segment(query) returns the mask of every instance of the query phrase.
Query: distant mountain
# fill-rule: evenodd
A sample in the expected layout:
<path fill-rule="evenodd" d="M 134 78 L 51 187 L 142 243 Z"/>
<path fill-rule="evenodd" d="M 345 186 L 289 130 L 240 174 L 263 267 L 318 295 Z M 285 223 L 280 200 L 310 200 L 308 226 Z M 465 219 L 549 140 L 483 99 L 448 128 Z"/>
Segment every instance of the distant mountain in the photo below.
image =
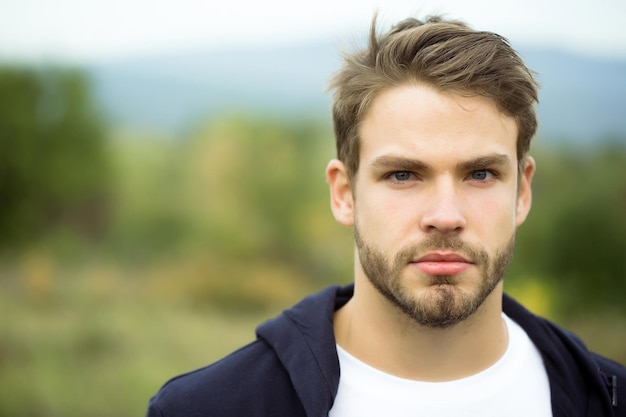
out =
<path fill-rule="evenodd" d="M 279 49 L 215 50 L 132 59 L 89 68 L 98 100 L 113 122 L 135 128 L 152 128 L 174 133 L 188 129 L 189 125 L 220 113 L 256 111 L 276 116 L 326 116 L 329 108 L 330 98 L 324 91 L 328 77 L 339 65 L 339 57 L 332 45 L 320 43 Z"/>
<path fill-rule="evenodd" d="M 626 142 L 626 61 L 592 58 L 554 50 L 525 49 L 520 52 L 528 66 L 538 73 L 538 79 L 542 86 L 540 92 L 540 102 L 538 108 L 540 123 L 540 135 L 554 140 L 563 140 L 586 141 L 602 138 L 619 137 Z"/>
<path fill-rule="evenodd" d="M 329 119 L 330 95 L 324 92 L 328 78 L 340 65 L 340 57 L 332 41 L 278 48 L 254 49 L 210 50 L 130 59 L 108 63 L 88 68 L 100 105 L 114 123 L 131 128 L 157 130 L 172 134 L 184 132 L 200 122 L 221 113 L 255 111 L 274 116 L 310 116 Z M 626 141 L 626 61 L 591 58 L 554 50 L 520 49 L 521 53 L 530 68 L 538 72 L 541 85 L 539 111 L 541 136 L 555 140 L 586 142 L 612 136 Z"/>

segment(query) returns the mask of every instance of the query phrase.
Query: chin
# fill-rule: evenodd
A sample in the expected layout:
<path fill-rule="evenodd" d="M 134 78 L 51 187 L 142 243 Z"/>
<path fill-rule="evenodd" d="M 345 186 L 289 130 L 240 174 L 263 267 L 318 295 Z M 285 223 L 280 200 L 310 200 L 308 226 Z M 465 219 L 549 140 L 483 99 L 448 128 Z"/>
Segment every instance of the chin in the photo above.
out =
<path fill-rule="evenodd" d="M 486 292 L 484 288 L 472 288 L 471 290 L 450 282 L 450 278 L 443 280 L 439 277 L 437 282 L 410 295 L 408 291 L 401 291 L 394 294 L 387 294 L 387 298 L 401 311 L 417 324 L 421 326 L 433 328 L 448 328 L 469 318 L 480 308 L 492 292 Z"/>

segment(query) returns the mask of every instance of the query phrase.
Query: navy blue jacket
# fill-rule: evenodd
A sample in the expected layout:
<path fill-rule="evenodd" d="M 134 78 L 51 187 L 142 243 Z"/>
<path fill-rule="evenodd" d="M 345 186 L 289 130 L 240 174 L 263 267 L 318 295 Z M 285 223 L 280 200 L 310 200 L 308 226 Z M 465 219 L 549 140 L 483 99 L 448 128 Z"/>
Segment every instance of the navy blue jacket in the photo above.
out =
<path fill-rule="evenodd" d="M 333 312 L 347 302 L 353 294 L 353 286 L 331 287 L 306 298 L 282 314 L 258 327 L 256 340 L 214 364 L 174 378 L 166 383 L 150 402 L 147 417 L 239 417 L 301 417 L 327 417 L 338 388 L 340 371 L 333 330 Z M 504 296 L 503 311 L 524 329 L 541 352 L 550 382 L 553 417 L 577 417 L 626 416 L 626 367 L 589 352 L 578 338 L 544 319 L 532 314 L 508 296 Z"/>

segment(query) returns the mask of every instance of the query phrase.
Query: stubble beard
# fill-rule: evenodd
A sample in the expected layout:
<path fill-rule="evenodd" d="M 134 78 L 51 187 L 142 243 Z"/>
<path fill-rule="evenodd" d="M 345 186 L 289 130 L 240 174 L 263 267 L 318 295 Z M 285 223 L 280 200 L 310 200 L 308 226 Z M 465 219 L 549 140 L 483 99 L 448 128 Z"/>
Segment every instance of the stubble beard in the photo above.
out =
<path fill-rule="evenodd" d="M 484 248 L 464 242 L 456 236 L 432 235 L 419 244 L 407 246 L 398 252 L 392 259 L 388 259 L 383 251 L 364 241 L 355 224 L 355 240 L 361 265 L 365 274 L 373 286 L 396 307 L 416 323 L 429 328 L 446 328 L 462 322 L 474 314 L 503 278 L 510 264 L 515 244 L 515 233 L 492 257 Z M 416 297 L 403 283 L 400 275 L 414 258 L 435 250 L 452 250 L 463 255 L 483 272 L 479 285 L 471 292 L 464 291 L 456 285 L 463 277 L 451 276 L 429 276 L 424 278 L 429 288 L 426 293 Z"/>

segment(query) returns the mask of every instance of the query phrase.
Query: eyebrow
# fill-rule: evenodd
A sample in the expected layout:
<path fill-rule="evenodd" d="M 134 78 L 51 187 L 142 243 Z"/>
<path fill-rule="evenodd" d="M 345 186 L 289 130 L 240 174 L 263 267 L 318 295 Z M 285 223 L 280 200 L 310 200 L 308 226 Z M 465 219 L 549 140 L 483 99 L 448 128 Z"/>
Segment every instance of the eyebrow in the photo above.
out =
<path fill-rule="evenodd" d="M 388 155 L 384 155 L 376 158 L 372 161 L 371 166 L 376 169 L 383 170 L 417 171 L 425 171 L 431 169 L 430 165 L 422 161 L 414 159 L 403 157 Z"/>
<path fill-rule="evenodd" d="M 493 167 L 503 167 L 507 166 L 511 164 L 511 159 L 508 155 L 502 154 L 494 154 L 496 153 L 478 157 L 467 161 L 463 161 L 457 164 L 457 169 L 463 171 L 467 171 L 478 170 Z"/>
<path fill-rule="evenodd" d="M 422 172 L 432 170 L 432 166 L 426 162 L 415 159 L 390 155 L 383 155 L 376 158 L 372 161 L 371 166 L 376 169 L 383 170 L 414 171 Z M 504 167 L 511 164 L 511 159 L 508 155 L 495 153 L 481 156 L 457 163 L 456 168 L 460 171 L 467 171 L 478 170 L 493 167 Z"/>

